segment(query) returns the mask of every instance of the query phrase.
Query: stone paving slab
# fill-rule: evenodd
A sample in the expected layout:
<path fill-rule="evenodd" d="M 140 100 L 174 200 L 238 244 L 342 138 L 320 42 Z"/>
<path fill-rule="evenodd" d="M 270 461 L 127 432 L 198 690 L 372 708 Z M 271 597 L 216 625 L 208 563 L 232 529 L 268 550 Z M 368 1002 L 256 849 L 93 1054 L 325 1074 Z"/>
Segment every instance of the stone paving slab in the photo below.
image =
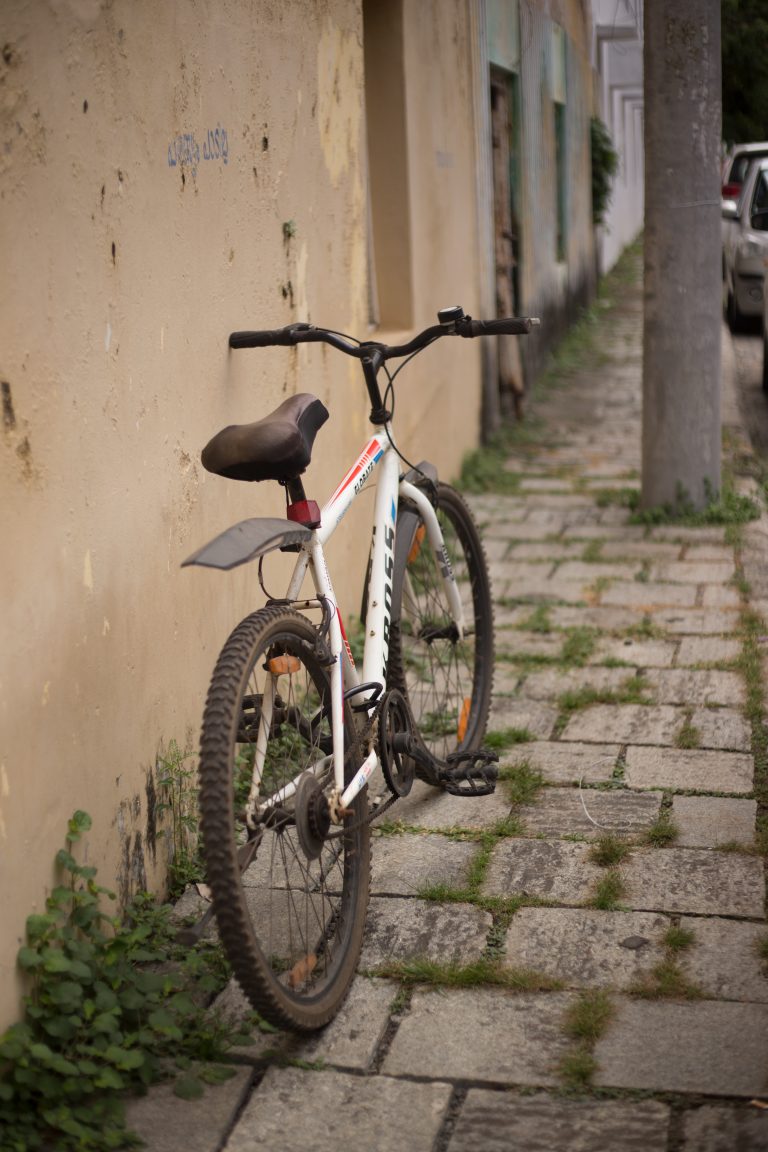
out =
<path fill-rule="evenodd" d="M 249 1101 L 222 1152 L 338 1152 L 339 1147 L 354 1146 L 364 1152 L 398 1152 L 431 1152 L 445 1116 L 452 1088 L 446 1083 L 413 1083 L 381 1076 L 366 1079 L 329 1070 L 312 1071 L 290 1068 L 270 1068 Z M 331 1121 L 338 1116 L 340 1124 Z"/>
<path fill-rule="evenodd" d="M 672 808 L 673 819 L 680 831 L 675 842 L 677 846 L 715 847 L 737 843 L 748 847 L 753 845 L 757 805 L 754 800 L 705 796 L 699 797 L 674 796 Z"/>
<path fill-rule="evenodd" d="M 621 745 L 617 744 L 598 745 L 594 744 L 571 743 L 560 741 L 539 741 L 534 743 L 525 743 L 517 745 L 500 755 L 500 767 L 527 762 L 531 768 L 540 773 L 547 784 L 585 784 L 606 782 L 612 779 Z"/>
<path fill-rule="evenodd" d="M 512 808 L 500 785 L 492 795 L 476 797 L 467 796 L 457 797 L 416 780 L 409 795 L 396 803 L 388 815 L 392 819 L 414 827 L 449 830 L 459 828 L 470 830 L 480 830 L 494 826 L 508 817 Z"/>
<path fill-rule="evenodd" d="M 741 652 L 741 642 L 737 639 L 725 639 L 714 637 L 684 636 L 680 642 L 676 664 L 680 666 L 713 663 L 729 663 L 738 659 Z"/>
<path fill-rule="evenodd" d="M 755 857 L 703 849 L 666 848 L 633 851 L 623 868 L 627 891 L 621 902 L 636 910 L 651 910 L 676 913 L 763 918 L 765 884 L 762 860 Z"/>
<path fill-rule="evenodd" d="M 654 625 L 672 634 L 681 635 L 725 635 L 736 632 L 740 626 L 738 612 L 713 609 L 691 609 L 687 611 L 654 611 L 653 616 Z"/>
<path fill-rule="evenodd" d="M 583 608 L 574 608 L 563 604 L 563 606 L 553 606 L 550 610 L 550 619 L 553 627 L 565 629 L 579 627 L 588 627 L 609 632 L 624 632 L 638 627 L 643 619 L 643 612 L 630 608 L 620 608 L 597 605 L 589 605 Z"/>
<path fill-rule="evenodd" d="M 499 676 L 504 670 L 503 666 L 498 661 L 498 656 L 507 655 L 515 657 L 532 656 L 543 656 L 558 659 L 561 655 L 565 638 L 562 634 L 552 633 L 545 634 L 520 630 L 497 633 L 496 640 L 496 649 L 497 661 L 494 672 L 495 683 L 498 683 Z M 515 674 L 519 677 L 519 671 Z"/>
<path fill-rule="evenodd" d="M 757 1108 L 738 1108 L 706 1104 L 701 1107 L 685 1112 L 682 1119 L 682 1139 L 681 1152 L 764 1152 L 768 1147 L 768 1112 Z"/>
<path fill-rule="evenodd" d="M 563 542 L 558 540 L 549 542 L 533 543 L 515 542 L 511 544 L 512 551 L 510 555 L 516 560 L 557 562 L 580 557 L 583 551 L 583 545 L 576 542 Z"/>
<path fill-rule="evenodd" d="M 201 1099 L 187 1100 L 174 1096 L 173 1083 L 164 1083 L 153 1086 L 144 1097 L 129 1098 L 126 1103 L 126 1120 L 128 1128 L 136 1132 L 144 1142 L 145 1152 L 178 1152 L 183 1149 L 187 1152 L 214 1152 L 224 1139 L 248 1091 L 253 1074 L 251 1068 L 238 1068 L 233 1077 L 223 1083 L 207 1087 Z"/>
<path fill-rule="evenodd" d="M 721 546 L 725 544 L 725 527 L 709 526 L 689 527 L 671 524 L 654 526 L 650 534 L 650 540 L 673 540 L 690 546 L 695 545 L 713 544 Z"/>
<path fill-rule="evenodd" d="M 562 536 L 563 540 L 577 539 L 586 540 L 593 539 L 642 542 L 646 540 L 646 530 L 644 526 L 623 524 L 613 525 L 607 521 L 603 520 L 596 524 L 570 524 L 564 530 Z"/>
<path fill-rule="evenodd" d="M 760 958 L 759 947 L 767 938 L 766 925 L 707 917 L 681 917 L 680 926 L 693 934 L 693 944 L 679 956 L 678 961 L 684 971 L 703 991 L 708 998 L 757 1002 L 768 1002 L 768 965 Z"/>
<path fill-rule="evenodd" d="M 663 958 L 662 936 L 671 923 L 668 918 L 653 913 L 629 913 L 581 909 L 531 907 L 519 909 L 507 930 L 505 963 L 512 967 L 531 968 L 563 981 L 570 987 L 596 987 L 627 989 Z"/>
<path fill-rule="evenodd" d="M 643 539 L 639 540 L 627 539 L 626 541 L 618 540 L 607 540 L 603 546 L 601 554 L 604 559 L 614 559 L 623 561 L 629 558 L 635 558 L 641 561 L 658 559 L 675 560 L 680 557 L 681 549 L 678 544 L 667 542 L 656 542 Z"/>
<path fill-rule="evenodd" d="M 534 738 L 548 739 L 554 727 L 558 714 L 557 708 L 545 702 L 515 699 L 498 695 L 493 698 L 487 731 L 502 731 L 508 728 L 527 729 Z"/>
<path fill-rule="evenodd" d="M 489 796 L 452 796 L 437 788 L 431 788 L 422 781 L 415 780 L 409 794 L 395 804 L 388 815 L 394 820 L 400 820 L 404 824 L 419 828 L 465 828 L 469 831 L 480 831 L 498 824 L 509 816 L 512 807 L 500 786 Z"/>
<path fill-rule="evenodd" d="M 702 608 L 721 608 L 737 610 L 741 607 L 741 598 L 737 589 L 729 586 L 708 585 L 704 587 L 701 599 Z"/>
<path fill-rule="evenodd" d="M 659 563 L 652 566 L 650 574 L 652 580 L 697 584 L 723 584 L 732 579 L 735 573 L 735 564 L 733 559 L 711 560 L 691 560 L 687 558 L 683 561 Z"/>
<path fill-rule="evenodd" d="M 501 842 L 494 848 L 482 888 L 483 896 L 525 896 L 548 900 L 564 904 L 578 904 L 588 899 L 595 884 L 602 874 L 602 869 L 589 861 L 589 848 L 588 844 L 553 840 L 528 840 L 510 839 Z"/>
<path fill-rule="evenodd" d="M 453 1080 L 541 1086 L 552 1086 L 559 1083 L 555 1068 L 570 1048 L 563 1029 L 563 1017 L 573 998 L 569 993 L 528 994 L 480 988 L 414 993 L 409 1014 L 401 1022 L 382 1067 L 384 1075 L 401 1076 L 439 1077 Z"/>
<path fill-rule="evenodd" d="M 652 1001 L 618 1002 L 617 1016 L 596 1046 L 595 1054 L 599 1067 L 594 1082 L 598 1086 L 751 1098 L 768 1092 L 768 1005 L 728 1003 L 709 1001 L 692 1004 Z"/>
<path fill-rule="evenodd" d="M 371 842 L 372 873 L 371 880 L 372 895 L 396 895 L 415 896 L 425 886 L 444 884 L 458 889 L 465 886 L 469 870 L 478 850 L 477 843 L 456 841 L 437 834 L 404 833 L 393 835 L 373 835 Z"/>
<path fill-rule="evenodd" d="M 543 574 L 539 576 L 535 571 L 526 576 L 511 580 L 502 585 L 495 585 L 495 592 L 497 596 L 507 599 L 527 598 L 541 603 L 554 602 L 576 605 L 582 604 L 587 598 L 588 586 L 562 580 L 557 575 L 546 579 Z"/>
<path fill-rule="evenodd" d="M 534 804 L 520 807 L 519 814 L 523 822 L 526 835 L 553 837 L 575 835 L 595 838 L 607 832 L 619 835 L 636 835 L 655 822 L 659 814 L 662 797 L 660 792 L 633 792 L 624 788 L 609 791 L 553 787 L 542 790 Z"/>
<path fill-rule="evenodd" d="M 324 1061 L 338 1067 L 367 1071 L 370 1067 L 382 1036 L 389 1023 L 392 1004 L 400 986 L 389 981 L 357 975 L 338 1014 L 329 1025 L 318 1033 L 307 1037 L 287 1032 L 261 1032 L 255 1028 L 250 1043 L 236 1046 L 232 1051 L 237 1060 L 258 1063 L 275 1054 L 282 1060 Z M 244 1026 L 254 1010 L 233 977 L 214 1003 L 213 1009 L 231 1023 L 233 1029 Z"/>
<path fill-rule="evenodd" d="M 628 746 L 625 757 L 625 782 L 632 788 L 664 788 L 707 792 L 750 793 L 753 787 L 754 761 L 750 754 L 713 750 L 665 748 L 637 746 Z"/>
<path fill-rule="evenodd" d="M 507 520 L 496 520 L 485 527 L 483 531 L 483 539 L 495 537 L 509 541 L 543 541 L 554 535 L 558 534 L 562 529 L 564 521 L 562 515 L 557 521 L 540 523 L 525 521 L 521 515 Z"/>
<path fill-rule="evenodd" d="M 691 724 L 699 733 L 700 747 L 706 748 L 749 752 L 751 748 L 751 727 L 741 713 L 727 708 L 704 709 L 698 708 L 692 712 Z"/>
<path fill-rule="evenodd" d="M 641 745 L 675 745 L 676 738 L 686 722 L 687 710 L 679 706 L 667 705 L 650 706 L 638 705 L 595 705 L 574 714 L 561 734 L 564 740 L 580 742 L 616 742 Z M 700 747 L 705 748 L 748 752 L 751 745 L 751 732 L 748 724 L 741 714 L 731 709 L 694 709 L 690 719 L 691 725 L 698 730 Z"/>
<path fill-rule="evenodd" d="M 565 693 L 577 693 L 583 690 L 592 690 L 598 692 L 619 692 L 634 675 L 634 668 L 608 668 L 595 666 L 574 669 L 553 668 L 529 673 L 525 678 L 520 690 L 523 696 L 541 700 L 556 700 Z"/>
<path fill-rule="evenodd" d="M 616 561 L 612 563 L 590 562 L 580 562 L 574 561 L 562 564 L 558 569 L 558 577 L 563 580 L 577 582 L 588 585 L 599 579 L 631 581 L 640 569 L 640 564 L 630 565 Z"/>
<path fill-rule="evenodd" d="M 445 963 L 467 964 L 478 960 L 483 952 L 492 923 L 490 914 L 467 904 L 445 904 L 414 899 L 372 897 L 369 906 L 359 968 L 370 973 L 389 961 L 404 961 L 422 958 Z"/>
<path fill-rule="evenodd" d="M 685 562 L 707 562 L 712 561 L 733 563 L 734 551 L 731 545 L 711 543 L 686 544 L 684 555 Z M 747 535 L 750 526 L 744 525 Z"/>
<path fill-rule="evenodd" d="M 605 1101 L 577 1100 L 542 1094 L 526 1097 L 480 1089 L 470 1089 L 448 1145 L 448 1152 L 588 1152 L 666 1152 L 670 1110 L 668 1105 L 653 1101 Z"/>
<path fill-rule="evenodd" d="M 693 608 L 697 598 L 697 589 L 695 585 L 670 584 L 647 582 L 633 582 L 619 581 L 604 590 L 601 595 L 601 603 L 610 606 L 632 606 L 649 612 L 670 606 Z"/>
<path fill-rule="evenodd" d="M 562 739 L 566 741 L 637 743 L 654 745 L 673 744 L 675 735 L 685 720 L 682 710 L 671 706 L 619 705 L 602 705 L 598 704 L 574 713 L 562 733 Z"/>
<path fill-rule="evenodd" d="M 610 661 L 621 661 L 631 668 L 671 667 L 677 650 L 674 642 L 658 640 L 646 640 L 630 637 L 601 637 L 597 642 L 588 664 L 601 664 Z"/>
<path fill-rule="evenodd" d="M 645 677 L 649 691 L 659 703 L 694 705 L 718 705 L 740 707 L 745 704 L 746 692 L 743 678 L 735 672 L 711 670 L 676 669 L 649 669 Z"/>

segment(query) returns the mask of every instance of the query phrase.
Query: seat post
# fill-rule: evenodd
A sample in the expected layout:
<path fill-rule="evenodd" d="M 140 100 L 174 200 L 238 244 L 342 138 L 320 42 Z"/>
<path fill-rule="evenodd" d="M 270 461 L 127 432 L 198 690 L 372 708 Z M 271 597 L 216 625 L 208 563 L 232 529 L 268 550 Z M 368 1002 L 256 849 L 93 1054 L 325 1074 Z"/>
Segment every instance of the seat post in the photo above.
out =
<path fill-rule="evenodd" d="M 314 529 L 321 527 L 321 515 L 319 507 L 315 500 L 307 500 L 301 476 L 287 479 L 284 483 L 287 497 L 287 518 L 308 528 Z"/>

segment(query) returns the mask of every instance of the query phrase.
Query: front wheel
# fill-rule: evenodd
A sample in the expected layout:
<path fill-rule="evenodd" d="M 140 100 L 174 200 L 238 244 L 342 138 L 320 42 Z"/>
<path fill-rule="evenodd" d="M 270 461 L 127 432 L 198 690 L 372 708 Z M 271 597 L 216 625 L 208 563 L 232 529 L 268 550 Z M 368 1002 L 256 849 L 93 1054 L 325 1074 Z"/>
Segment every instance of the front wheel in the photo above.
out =
<path fill-rule="evenodd" d="M 398 514 L 389 655 L 388 685 L 405 693 L 424 744 L 436 759 L 444 761 L 451 752 L 477 750 L 485 734 L 491 699 L 494 654 L 493 611 L 489 578 L 483 549 L 473 517 L 460 495 L 447 484 L 437 484 L 436 514 L 443 534 L 446 556 L 438 556 L 431 548 L 424 521 L 414 506 L 403 503 Z M 465 628 L 460 637 L 448 601 L 444 576 L 446 557 L 454 574 L 462 602 Z"/>
<path fill-rule="evenodd" d="M 222 651 L 214 671 L 204 713 L 200 760 L 200 798 L 203 853 L 221 940 L 238 981 L 256 1010 L 276 1026 L 309 1032 L 326 1024 L 338 1010 L 351 983 L 361 948 L 369 888 L 370 850 L 365 789 L 355 799 L 342 827 L 330 823 L 326 798 L 333 785 L 330 683 L 321 643 L 311 622 L 288 607 L 271 606 L 252 614 L 235 629 Z M 353 717 L 346 715 L 347 778 L 360 766 Z"/>

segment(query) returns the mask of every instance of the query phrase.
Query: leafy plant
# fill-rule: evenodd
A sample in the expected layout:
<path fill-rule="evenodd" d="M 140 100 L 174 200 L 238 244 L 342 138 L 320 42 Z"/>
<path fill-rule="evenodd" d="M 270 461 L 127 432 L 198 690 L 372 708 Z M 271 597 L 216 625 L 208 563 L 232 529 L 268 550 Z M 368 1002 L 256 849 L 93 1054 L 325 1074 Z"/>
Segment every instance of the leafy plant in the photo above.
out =
<path fill-rule="evenodd" d="M 124 1092 L 140 1090 L 181 1068 L 176 1090 L 183 1095 L 200 1095 L 203 1080 L 220 1080 L 231 1074 L 228 1069 L 209 1067 L 194 1076 L 187 1070 L 191 1060 L 219 1060 L 228 1045 L 242 1038 L 226 1035 L 224 1026 L 209 1018 L 197 1001 L 216 992 L 227 978 L 217 947 L 197 948 L 183 964 L 186 951 L 176 947 L 167 908 L 158 908 L 146 894 L 138 898 L 120 921 L 103 913 L 101 904 L 115 895 L 95 882 L 96 869 L 79 864 L 72 849 L 92 825 L 88 814 L 78 810 L 69 821 L 65 846 L 55 858 L 63 880 L 48 897 L 45 913 L 27 918 L 27 944 L 18 952 L 18 963 L 31 979 L 31 991 L 25 999 L 25 1018 L 0 1037 L 0 1125 L 4 1152 L 29 1152 L 38 1148 L 86 1152 L 135 1146 L 138 1139 L 126 1130 L 122 1099 Z"/>
<path fill-rule="evenodd" d="M 171 896 L 178 896 L 189 884 L 203 879 L 203 869 L 198 849 L 197 774 L 189 744 L 182 750 L 173 738 L 165 749 L 161 747 L 157 760 L 157 780 L 160 796 L 157 806 L 158 818 L 169 816 L 170 826 L 159 833 L 170 839 L 169 886 Z"/>
<path fill-rule="evenodd" d="M 590 121 L 590 131 L 592 182 L 592 215 L 595 226 L 603 222 L 610 200 L 612 183 L 618 169 L 619 155 L 613 145 L 612 137 L 603 121 L 597 117 L 592 117 Z"/>

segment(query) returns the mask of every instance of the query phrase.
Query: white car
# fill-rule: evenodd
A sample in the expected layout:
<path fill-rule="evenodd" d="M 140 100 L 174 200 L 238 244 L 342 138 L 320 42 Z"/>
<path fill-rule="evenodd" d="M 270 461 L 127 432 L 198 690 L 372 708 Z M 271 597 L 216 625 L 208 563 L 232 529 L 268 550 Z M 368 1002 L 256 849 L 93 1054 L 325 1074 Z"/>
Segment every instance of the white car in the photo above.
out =
<path fill-rule="evenodd" d="M 763 315 L 764 279 L 766 268 L 765 261 L 768 256 L 768 159 L 753 162 L 749 169 L 738 201 L 724 200 L 722 206 L 723 221 L 729 224 L 723 235 L 723 289 L 727 320 L 732 331 L 739 331 L 750 318 L 756 320 Z"/>

